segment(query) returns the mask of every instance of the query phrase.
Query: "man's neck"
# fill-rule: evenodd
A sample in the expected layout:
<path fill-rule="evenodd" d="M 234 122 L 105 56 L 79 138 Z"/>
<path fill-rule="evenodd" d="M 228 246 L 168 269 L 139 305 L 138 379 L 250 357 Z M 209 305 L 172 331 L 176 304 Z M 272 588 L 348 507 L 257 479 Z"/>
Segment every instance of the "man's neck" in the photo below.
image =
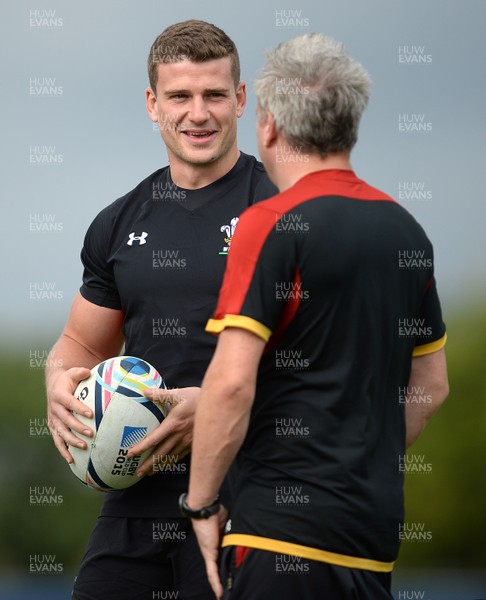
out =
<path fill-rule="evenodd" d="M 314 172 L 333 169 L 348 170 L 352 170 L 348 153 L 332 154 L 324 159 L 314 154 L 307 154 L 305 163 L 302 160 L 302 156 L 295 156 L 295 161 L 291 160 L 290 155 L 286 155 L 286 162 L 276 162 L 272 179 L 281 192 L 290 188 L 302 178 L 307 175 Z"/>
<path fill-rule="evenodd" d="M 169 153 L 169 162 L 171 178 L 174 183 L 179 187 L 186 189 L 199 189 L 207 186 L 213 183 L 225 175 L 234 167 L 240 156 L 240 152 L 236 146 L 215 163 L 196 164 L 192 164 L 184 162 Z"/>

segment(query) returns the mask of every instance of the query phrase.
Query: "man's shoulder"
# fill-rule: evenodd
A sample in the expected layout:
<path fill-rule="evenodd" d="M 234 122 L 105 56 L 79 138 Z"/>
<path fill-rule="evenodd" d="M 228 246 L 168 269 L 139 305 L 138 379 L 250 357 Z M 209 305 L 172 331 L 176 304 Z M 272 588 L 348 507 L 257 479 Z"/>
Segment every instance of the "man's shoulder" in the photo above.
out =
<path fill-rule="evenodd" d="M 143 200 L 152 199 L 156 183 L 167 176 L 169 168 L 168 165 L 154 172 L 148 176 L 138 184 L 131 190 L 108 205 L 104 210 L 116 212 L 118 211 L 127 205 L 130 205 L 138 201 Z"/>
<path fill-rule="evenodd" d="M 256 180 L 260 181 L 271 188 L 274 193 L 278 193 L 278 189 L 276 187 L 271 181 L 268 175 L 262 162 L 259 161 L 255 156 L 247 154 L 241 152 L 243 163 L 246 169 L 250 171 Z"/>
<path fill-rule="evenodd" d="M 251 182 L 253 203 L 258 203 L 277 194 L 278 190 L 274 184 L 271 181 L 262 163 L 254 156 L 241 152 L 241 156 L 240 160 L 241 166 L 241 170 L 251 174 Z"/>
<path fill-rule="evenodd" d="M 244 163 L 246 167 L 255 170 L 256 173 L 262 175 L 267 176 L 265 169 L 262 163 L 254 156 L 241 151 L 240 150 L 240 154 Z"/>
<path fill-rule="evenodd" d="M 166 177 L 168 172 L 168 167 L 166 166 L 154 172 L 148 176 L 127 193 L 113 201 L 98 212 L 94 220 L 110 221 L 114 221 L 131 212 L 140 210 L 141 203 L 151 200 L 153 197 L 156 182 L 160 182 L 160 180 Z"/>

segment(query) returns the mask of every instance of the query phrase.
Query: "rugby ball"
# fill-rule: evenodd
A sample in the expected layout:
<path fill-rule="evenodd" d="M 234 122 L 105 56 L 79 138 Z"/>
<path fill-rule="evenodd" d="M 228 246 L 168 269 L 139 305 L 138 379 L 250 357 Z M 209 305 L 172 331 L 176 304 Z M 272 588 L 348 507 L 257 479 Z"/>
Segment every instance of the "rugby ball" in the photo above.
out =
<path fill-rule="evenodd" d="M 134 445 L 142 440 L 160 424 L 168 412 L 168 405 L 155 404 L 143 395 L 144 390 L 149 387 L 166 388 L 161 375 L 147 361 L 131 356 L 120 356 L 103 361 L 91 370 L 91 375 L 77 386 L 74 396 L 93 411 L 93 419 L 74 413 L 76 418 L 93 430 L 93 438 L 74 433 L 86 442 L 87 450 L 69 446 L 69 451 L 75 460 L 70 466 L 76 477 L 89 487 L 101 491 L 109 491 L 127 488 L 141 480 L 134 473 L 151 453 L 153 448 L 131 458 L 127 457 L 128 450 Z"/>

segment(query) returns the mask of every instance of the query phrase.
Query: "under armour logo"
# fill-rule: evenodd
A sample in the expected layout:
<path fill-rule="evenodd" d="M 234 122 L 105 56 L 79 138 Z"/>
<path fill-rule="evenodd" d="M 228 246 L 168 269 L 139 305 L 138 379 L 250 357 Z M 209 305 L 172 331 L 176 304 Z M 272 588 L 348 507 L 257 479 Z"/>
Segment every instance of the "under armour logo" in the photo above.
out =
<path fill-rule="evenodd" d="M 146 238 L 148 237 L 148 233 L 144 232 L 139 236 L 135 236 L 135 232 L 131 232 L 129 235 L 129 239 L 127 243 L 127 245 L 132 246 L 134 241 L 138 241 L 140 246 L 146 243 Z"/>

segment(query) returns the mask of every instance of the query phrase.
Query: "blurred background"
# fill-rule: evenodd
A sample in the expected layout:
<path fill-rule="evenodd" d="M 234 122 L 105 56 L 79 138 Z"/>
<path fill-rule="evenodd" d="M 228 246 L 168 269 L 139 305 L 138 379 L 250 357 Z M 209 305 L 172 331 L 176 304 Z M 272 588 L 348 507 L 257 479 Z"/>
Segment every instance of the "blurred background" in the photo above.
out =
<path fill-rule="evenodd" d="M 81 280 L 80 250 L 87 225 L 103 207 L 134 187 L 142 179 L 167 162 L 160 135 L 145 113 L 146 58 L 153 39 L 169 24 L 190 18 L 206 19 L 224 29 L 239 46 L 243 80 L 250 86 L 264 59 L 265 51 L 283 40 L 316 30 L 344 42 L 350 53 L 368 69 L 373 81 L 373 91 L 352 162 L 358 175 L 398 199 L 422 224 L 434 244 L 436 275 L 449 337 L 447 346 L 451 391 L 449 399 L 407 456 L 406 469 L 406 533 L 394 578 L 394 598 L 421 598 L 425 600 L 472 600 L 486 597 L 485 439 L 486 425 L 486 370 L 484 348 L 486 340 L 486 213 L 482 175 L 484 157 L 486 89 L 484 74 L 486 5 L 484 0 L 366 0 L 344 0 L 330 3 L 304 0 L 247 2 L 185 0 L 170 5 L 160 0 L 110 0 L 70 3 L 59 0 L 17 1 L 1 8 L 1 187 L 2 207 L 0 325 L 0 368 L 2 381 L 0 535 L 0 597 L 11 600 L 69 598 L 72 579 L 103 498 L 78 482 L 55 450 L 47 428 L 43 371 L 48 352 L 60 333 Z M 245 115 L 239 122 L 240 149 L 255 155 L 255 102 L 251 92 Z"/>

